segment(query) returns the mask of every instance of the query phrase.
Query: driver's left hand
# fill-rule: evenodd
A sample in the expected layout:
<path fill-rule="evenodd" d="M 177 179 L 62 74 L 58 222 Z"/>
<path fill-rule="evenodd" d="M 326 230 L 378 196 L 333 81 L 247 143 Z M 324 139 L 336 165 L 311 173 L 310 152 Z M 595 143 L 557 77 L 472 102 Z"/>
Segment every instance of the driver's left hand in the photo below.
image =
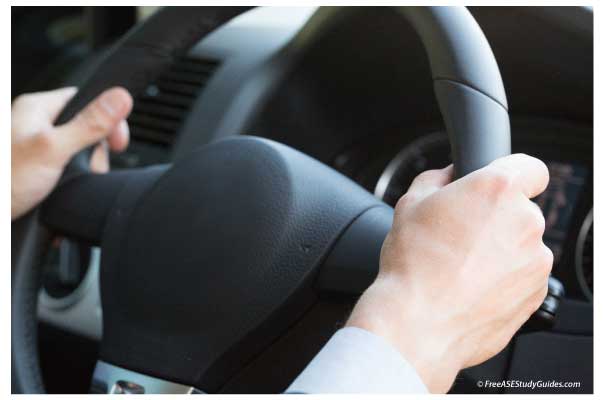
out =
<path fill-rule="evenodd" d="M 18 218 L 39 204 L 53 189 L 63 172 L 64 167 L 74 155 L 87 147 L 96 144 L 91 160 L 91 169 L 95 172 L 105 172 L 110 168 L 106 149 L 107 145 L 112 151 L 122 151 L 128 146 L 129 132 L 126 119 L 132 109 L 133 99 L 124 88 L 113 88 L 104 92 L 66 124 L 55 126 L 53 122 L 67 103 L 77 92 L 77 88 L 69 87 L 57 90 L 20 95 L 13 101 L 11 111 L 11 220 Z"/>

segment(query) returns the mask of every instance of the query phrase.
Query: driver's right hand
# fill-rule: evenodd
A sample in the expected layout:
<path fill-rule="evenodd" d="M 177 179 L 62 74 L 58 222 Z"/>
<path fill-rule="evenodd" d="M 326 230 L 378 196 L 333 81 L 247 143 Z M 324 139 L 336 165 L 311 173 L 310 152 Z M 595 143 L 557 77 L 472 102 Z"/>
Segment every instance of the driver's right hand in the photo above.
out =
<path fill-rule="evenodd" d="M 452 167 L 424 172 L 417 177 L 407 192 L 396 205 L 393 226 L 383 245 L 378 277 L 362 296 L 346 325 L 362 328 L 385 338 L 414 366 L 430 392 L 443 393 L 449 389 L 460 369 L 476 365 L 492 357 L 503 349 L 515 333 L 541 304 L 547 293 L 548 278 L 553 262 L 553 253 L 542 241 L 545 221 L 540 209 L 530 199 L 544 191 L 549 181 L 548 169 L 541 160 L 522 154 L 514 154 L 498 160 L 452 183 Z"/>

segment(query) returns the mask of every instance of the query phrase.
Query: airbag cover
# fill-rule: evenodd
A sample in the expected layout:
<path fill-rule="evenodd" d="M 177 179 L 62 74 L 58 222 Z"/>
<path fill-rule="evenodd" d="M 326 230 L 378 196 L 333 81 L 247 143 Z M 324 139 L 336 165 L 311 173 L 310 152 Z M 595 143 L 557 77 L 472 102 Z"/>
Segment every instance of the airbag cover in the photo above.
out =
<path fill-rule="evenodd" d="M 199 149 L 164 172 L 146 193 L 139 198 L 128 219 L 126 233 L 119 239 L 108 238 L 104 245 L 120 256 L 104 259 L 101 278 L 104 315 L 104 337 L 100 358 L 120 366 L 210 391 L 215 390 L 233 373 L 288 328 L 313 301 L 311 283 L 328 250 L 344 229 L 366 209 L 381 203 L 357 184 L 323 164 L 291 148 L 268 140 L 251 137 L 239 137 L 218 142 Z"/>

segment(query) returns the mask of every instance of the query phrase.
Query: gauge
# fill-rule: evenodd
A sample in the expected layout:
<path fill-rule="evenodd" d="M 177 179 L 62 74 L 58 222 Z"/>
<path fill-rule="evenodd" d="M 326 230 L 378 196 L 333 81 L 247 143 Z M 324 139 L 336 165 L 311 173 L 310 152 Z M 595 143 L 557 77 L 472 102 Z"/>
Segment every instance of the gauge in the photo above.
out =
<path fill-rule="evenodd" d="M 399 198 L 406 192 L 414 179 L 417 175 L 425 170 L 443 168 L 451 162 L 451 155 L 449 142 L 447 136 L 444 132 L 436 132 L 422 137 L 412 142 L 400 151 L 392 161 L 387 166 L 377 182 L 374 192 L 376 196 L 380 198 L 388 204 L 394 206 Z"/>
<path fill-rule="evenodd" d="M 575 259 L 576 274 L 580 287 L 587 298 L 592 302 L 593 294 L 593 210 L 591 210 L 587 215 L 582 225 L 576 242 Z"/>

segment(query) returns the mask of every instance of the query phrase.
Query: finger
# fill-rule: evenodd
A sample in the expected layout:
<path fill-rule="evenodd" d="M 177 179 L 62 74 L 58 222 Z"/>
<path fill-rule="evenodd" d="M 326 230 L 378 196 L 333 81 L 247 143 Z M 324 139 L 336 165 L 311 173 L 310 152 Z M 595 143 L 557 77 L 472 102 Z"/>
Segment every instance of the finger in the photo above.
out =
<path fill-rule="evenodd" d="M 77 115 L 72 120 L 65 124 L 55 128 L 55 133 L 62 150 L 67 158 L 69 158 L 78 152 L 98 142 L 113 133 L 121 121 L 127 117 L 132 108 L 132 98 L 128 92 L 122 88 L 117 87 L 105 91 L 88 105 Z"/>
<path fill-rule="evenodd" d="M 20 96 L 14 101 L 13 106 L 19 108 L 30 109 L 35 108 L 38 113 L 43 113 L 46 118 L 47 116 L 51 123 L 57 118 L 59 114 L 72 97 L 77 93 L 77 87 L 66 87 L 59 89 L 48 91 L 30 93 Z"/>
<path fill-rule="evenodd" d="M 415 178 L 409 188 L 407 193 L 411 194 L 416 201 L 422 200 L 451 182 L 453 178 L 453 165 L 450 165 L 442 169 L 430 170 L 424 171 Z"/>
<path fill-rule="evenodd" d="M 128 124 L 126 120 L 122 120 L 108 137 L 107 141 L 111 150 L 116 152 L 120 152 L 126 149 L 128 145 L 129 141 L 129 129 Z"/>
<path fill-rule="evenodd" d="M 511 176 L 515 185 L 529 198 L 535 197 L 543 192 L 547 187 L 549 180 L 549 172 L 547 166 L 540 160 L 525 154 L 518 153 L 503 157 L 492 162 L 489 166 L 500 168 L 508 172 Z"/>
<path fill-rule="evenodd" d="M 110 168 L 109 163 L 109 158 L 108 147 L 106 141 L 102 141 L 102 142 L 96 145 L 92 153 L 90 160 L 90 168 L 92 172 L 99 173 L 104 173 L 108 172 Z"/>
<path fill-rule="evenodd" d="M 548 284 L 546 284 L 539 286 L 532 292 L 528 294 L 521 306 L 519 312 L 517 312 L 513 318 L 513 326 L 515 327 L 515 331 L 522 327 L 532 316 L 540 307 L 543 303 L 548 293 Z"/>
<path fill-rule="evenodd" d="M 12 125 L 19 127 L 22 132 L 33 134 L 41 130 L 50 128 L 60 113 L 66 105 L 77 92 L 77 88 L 73 87 L 68 87 L 50 91 L 30 93 L 22 95 L 15 99 L 12 105 Z"/>
<path fill-rule="evenodd" d="M 545 218 L 540 207 L 531 200 L 527 199 L 524 194 L 520 192 L 516 192 L 513 197 L 507 200 L 512 207 L 516 210 L 512 215 L 507 216 L 506 224 L 517 232 L 515 239 L 520 246 L 525 249 L 531 249 L 542 243 L 542 240 L 546 226 Z"/>

